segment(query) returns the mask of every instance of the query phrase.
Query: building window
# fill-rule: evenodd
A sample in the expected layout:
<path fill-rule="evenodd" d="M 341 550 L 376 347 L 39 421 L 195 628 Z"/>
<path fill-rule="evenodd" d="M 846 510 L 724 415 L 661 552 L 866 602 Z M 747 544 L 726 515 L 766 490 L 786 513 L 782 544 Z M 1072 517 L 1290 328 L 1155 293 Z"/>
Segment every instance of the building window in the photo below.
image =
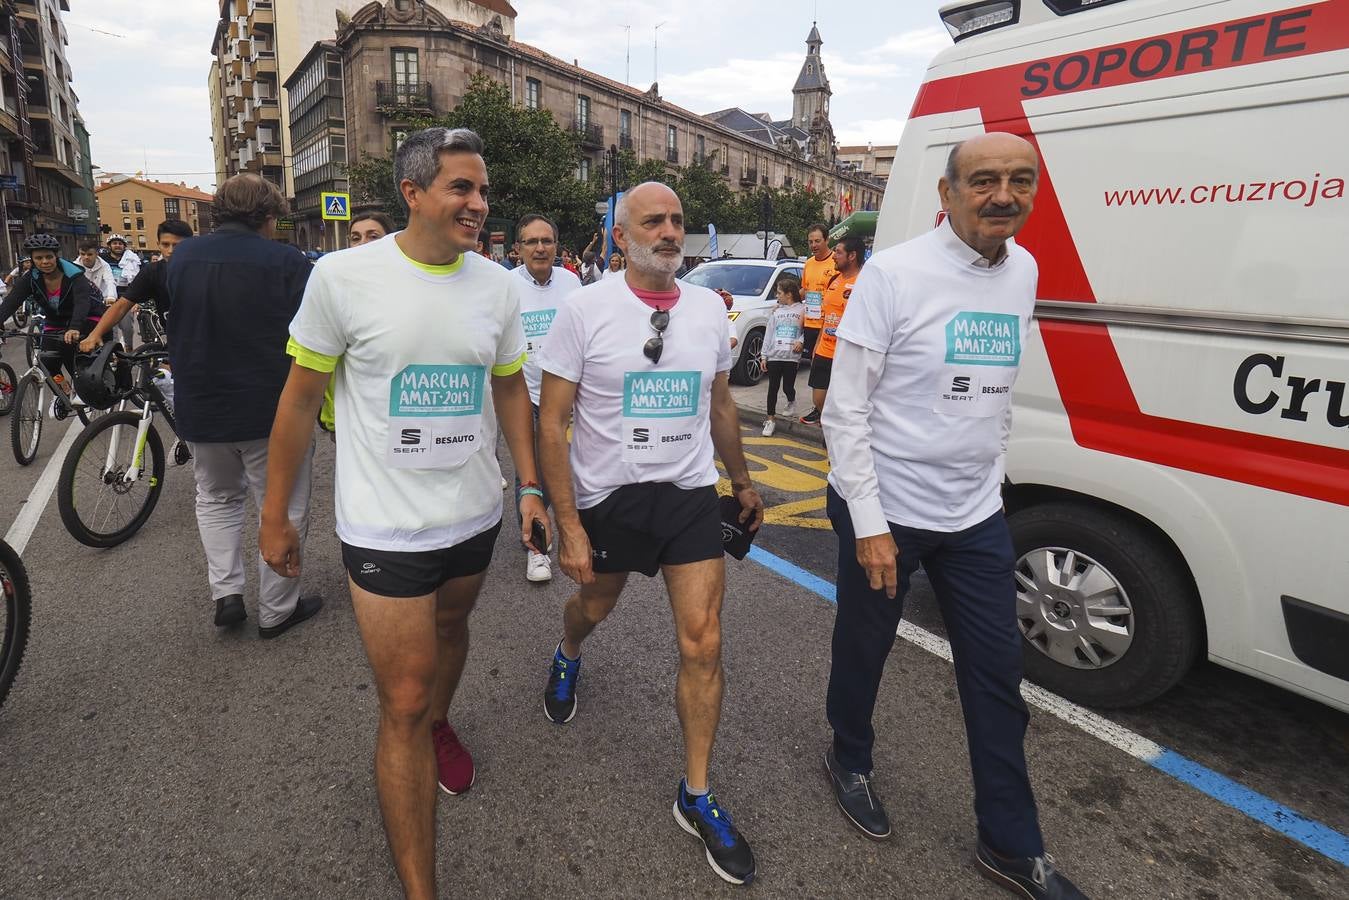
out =
<path fill-rule="evenodd" d="M 121 211 L 124 213 L 130 213 L 130 201 L 127 199 L 123 199 L 121 202 Z"/>
<path fill-rule="evenodd" d="M 526 78 L 526 93 L 525 104 L 528 109 L 539 109 L 541 104 L 541 83 L 538 79 L 530 78 Z"/>
<path fill-rule="evenodd" d="M 418 52 L 415 48 L 392 48 L 392 58 L 393 78 L 394 84 L 410 87 L 419 81 Z"/>
<path fill-rule="evenodd" d="M 123 231 L 129 232 L 131 229 L 131 221 L 130 217 L 123 217 Z"/>
<path fill-rule="evenodd" d="M 591 172 L 591 159 L 586 156 L 582 156 L 579 161 L 576 173 L 577 179 L 583 182 L 589 181 Z"/>
<path fill-rule="evenodd" d="M 166 220 L 178 220 L 180 217 L 180 201 L 176 198 L 166 198 L 164 202 L 165 216 Z"/>
<path fill-rule="evenodd" d="M 145 226 L 144 225 L 144 219 L 141 217 L 136 217 L 136 229 L 139 231 L 143 231 Z"/>
<path fill-rule="evenodd" d="M 138 247 L 142 249 L 146 248 L 147 244 L 146 237 L 144 234 L 139 234 L 137 238 Z"/>
<path fill-rule="evenodd" d="M 620 136 L 631 138 L 632 134 L 632 115 L 631 110 L 620 110 Z"/>
<path fill-rule="evenodd" d="M 677 150 L 678 133 L 676 125 L 669 125 L 667 128 L 667 151 L 673 151 Z"/>
<path fill-rule="evenodd" d="M 590 113 L 590 97 L 583 95 L 578 95 L 576 102 L 576 125 L 580 128 L 584 129 L 589 123 Z"/>
<path fill-rule="evenodd" d="M 702 135 L 697 135 L 695 139 L 696 153 L 696 158 L 697 162 L 702 163 L 706 157 L 705 137 Z"/>
<path fill-rule="evenodd" d="M 143 204 L 142 200 L 138 199 L 135 202 L 135 212 L 139 213 L 143 212 Z"/>

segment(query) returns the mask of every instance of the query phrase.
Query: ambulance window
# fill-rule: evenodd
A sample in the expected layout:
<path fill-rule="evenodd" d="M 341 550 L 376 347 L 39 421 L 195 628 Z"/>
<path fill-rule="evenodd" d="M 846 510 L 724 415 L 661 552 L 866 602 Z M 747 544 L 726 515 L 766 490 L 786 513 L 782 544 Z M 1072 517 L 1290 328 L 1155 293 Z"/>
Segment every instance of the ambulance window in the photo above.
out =
<path fill-rule="evenodd" d="M 1121 0 L 1044 0 L 1045 4 L 1056 14 L 1062 16 L 1080 12 L 1121 2 Z"/>

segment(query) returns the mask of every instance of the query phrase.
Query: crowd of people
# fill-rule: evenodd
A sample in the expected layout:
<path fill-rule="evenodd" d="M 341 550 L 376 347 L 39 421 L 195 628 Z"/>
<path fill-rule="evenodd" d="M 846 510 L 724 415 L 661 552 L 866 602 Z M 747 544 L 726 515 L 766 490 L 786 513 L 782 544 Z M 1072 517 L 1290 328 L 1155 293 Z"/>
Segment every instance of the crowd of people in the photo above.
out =
<path fill-rule="evenodd" d="M 324 598 L 302 592 L 317 420 L 335 431 L 335 523 L 355 616 L 378 690 L 375 783 L 393 862 L 408 898 L 435 897 L 436 794 L 461 795 L 476 782 L 474 759 L 449 717 L 468 655 L 470 620 L 504 526 L 524 553 L 528 581 L 551 578 L 551 553 L 576 588 L 564 604 L 541 684 L 545 717 L 561 727 L 580 714 L 584 645 L 619 603 L 632 572 L 665 579 L 678 651 L 676 702 L 686 765 L 671 793 L 673 817 L 725 882 L 752 882 L 756 855 L 711 783 L 723 688 L 721 610 L 726 582 L 724 524 L 752 534 L 763 521 L 764 503 L 749 474 L 727 375 L 733 366 L 723 297 L 675 278 L 684 260 L 682 201 L 666 184 L 639 184 L 618 203 L 611 236 L 618 249 L 602 268 L 595 238 L 579 257 L 563 249 L 546 210 L 523 216 L 505 265 L 487 255 L 488 174 L 481 138 L 466 129 L 429 128 L 410 135 L 397 150 L 394 173 L 408 217 L 401 231 L 382 213 L 359 214 L 350 224 L 350 248 L 310 261 L 272 237 L 288 205 L 278 189 L 253 174 L 232 177 L 217 190 L 217 231 L 194 238 L 175 222 L 160 230 L 162 260 L 129 277 L 126 246 L 77 264 L 59 259 L 55 237 L 29 238 L 32 271 L 15 273 L 0 320 L 28 301 L 47 311 L 43 351 L 70 371 L 75 350 L 97 346 L 138 302 L 167 311 L 178 429 L 195 456 L 196 511 L 217 627 L 245 622 L 244 500 L 251 494 L 259 508 L 258 636 L 274 639 L 322 611 Z M 946 336 L 955 318 L 1018 323 L 1024 341 L 1035 296 L 1036 262 L 1011 240 L 1032 212 L 1039 160 L 1028 142 L 994 133 L 954 147 L 939 189 L 948 218 L 934 231 L 871 257 L 857 238 L 829 245 L 825 227 L 813 226 L 804 277 L 780 280 L 765 344 L 770 435 L 779 390 L 794 413 L 795 379 L 806 354 L 814 405 L 802 420 L 822 425 L 831 455 L 827 512 L 838 537 L 838 607 L 826 704 L 833 740 L 821 739 L 821 765 L 844 817 L 866 837 L 884 841 L 893 832 L 873 774 L 873 708 L 910 579 L 920 565 L 927 571 L 950 634 L 975 790 L 977 868 L 1026 898 L 1082 898 L 1044 850 L 1023 747 L 1028 713 L 1019 693 L 1021 669 L 1011 546 L 999 499 L 1010 387 L 1019 363 L 966 359 Z M 516 478 L 507 513 L 496 443 L 503 434 Z M 719 458 L 733 494 L 717 497 Z"/>

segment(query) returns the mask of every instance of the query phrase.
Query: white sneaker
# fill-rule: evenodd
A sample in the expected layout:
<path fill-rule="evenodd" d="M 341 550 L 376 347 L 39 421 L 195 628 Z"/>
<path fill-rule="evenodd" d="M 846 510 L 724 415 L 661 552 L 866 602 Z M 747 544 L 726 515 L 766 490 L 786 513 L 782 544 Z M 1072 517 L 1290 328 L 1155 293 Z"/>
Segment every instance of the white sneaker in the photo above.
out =
<path fill-rule="evenodd" d="M 531 550 L 528 554 L 526 572 L 526 577 L 529 582 L 539 583 L 551 581 L 552 576 L 550 556 L 538 553 Z"/>
<path fill-rule="evenodd" d="M 771 437 L 775 431 L 775 420 L 772 418 L 768 418 L 764 423 L 762 431 L 762 435 L 765 437 Z"/>
<path fill-rule="evenodd" d="M 785 406 L 783 412 L 784 417 L 790 420 L 797 418 L 797 409 L 795 401 L 789 401 Z"/>
<path fill-rule="evenodd" d="M 508 489 L 509 485 L 508 481 L 503 477 L 501 480 L 501 489 L 504 493 Z"/>

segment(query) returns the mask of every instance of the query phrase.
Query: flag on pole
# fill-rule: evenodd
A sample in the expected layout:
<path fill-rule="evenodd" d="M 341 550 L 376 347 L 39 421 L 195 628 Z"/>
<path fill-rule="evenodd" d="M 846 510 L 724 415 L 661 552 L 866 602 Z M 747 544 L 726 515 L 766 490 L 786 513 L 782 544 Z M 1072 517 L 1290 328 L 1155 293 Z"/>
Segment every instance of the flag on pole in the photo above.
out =
<path fill-rule="evenodd" d="M 710 259 L 716 259 L 720 258 L 718 247 L 718 238 L 716 229 L 714 224 L 709 223 L 708 229 L 709 231 L 709 249 L 708 251 Z"/>

